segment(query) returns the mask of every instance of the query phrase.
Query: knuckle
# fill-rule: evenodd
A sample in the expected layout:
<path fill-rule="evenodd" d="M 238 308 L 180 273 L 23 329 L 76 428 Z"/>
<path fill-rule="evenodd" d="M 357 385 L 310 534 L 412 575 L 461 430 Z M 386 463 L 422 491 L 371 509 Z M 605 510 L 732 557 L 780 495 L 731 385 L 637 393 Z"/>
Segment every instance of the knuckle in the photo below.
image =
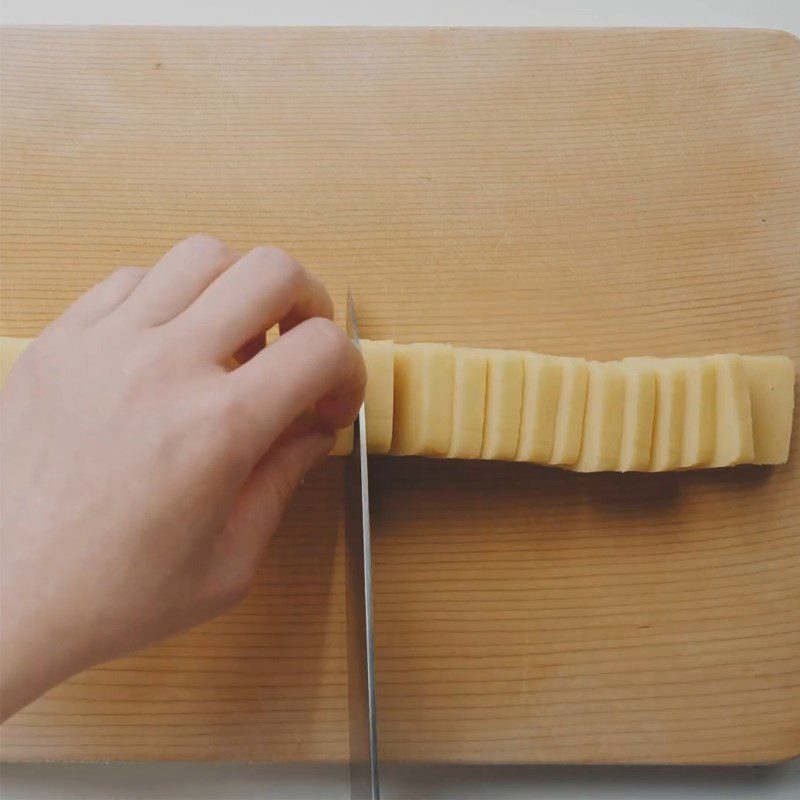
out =
<path fill-rule="evenodd" d="M 115 269 L 110 277 L 115 280 L 122 281 L 126 281 L 136 279 L 144 275 L 147 271 L 144 267 L 130 266 L 120 266 Z"/>
<path fill-rule="evenodd" d="M 125 385 L 133 396 L 143 397 L 153 392 L 154 387 L 165 387 L 158 395 L 166 401 L 178 393 L 171 390 L 191 376 L 193 367 L 181 357 L 181 352 L 163 332 L 157 329 L 138 332 L 135 337 L 129 337 L 126 330 L 117 327 L 101 331 L 100 335 L 92 337 L 90 344 L 92 352 L 99 350 L 107 343 L 109 348 L 125 367 L 120 372 L 119 380 L 121 384 Z M 170 387 L 170 391 L 166 391 L 166 387 Z"/>
<path fill-rule="evenodd" d="M 277 247 L 266 245 L 259 245 L 251 251 L 255 258 L 277 265 L 288 263 L 294 260 L 289 253 L 282 249 Z"/>
<path fill-rule="evenodd" d="M 323 347 L 330 356 L 341 358 L 349 355 L 353 345 L 346 333 L 333 322 L 325 317 L 314 317 L 301 324 L 306 327 L 309 334 L 315 339 L 318 346 Z"/>
<path fill-rule="evenodd" d="M 203 233 L 196 233 L 181 242 L 179 246 L 186 250 L 191 254 L 217 255 L 220 256 L 228 253 L 229 249 L 227 245 L 219 239 L 209 234 Z"/>
<path fill-rule="evenodd" d="M 252 251 L 255 258 L 260 262 L 264 264 L 271 270 L 280 272 L 284 280 L 293 284 L 301 282 L 305 277 L 306 273 L 302 266 L 287 252 L 277 247 L 265 246 L 259 246 Z"/>

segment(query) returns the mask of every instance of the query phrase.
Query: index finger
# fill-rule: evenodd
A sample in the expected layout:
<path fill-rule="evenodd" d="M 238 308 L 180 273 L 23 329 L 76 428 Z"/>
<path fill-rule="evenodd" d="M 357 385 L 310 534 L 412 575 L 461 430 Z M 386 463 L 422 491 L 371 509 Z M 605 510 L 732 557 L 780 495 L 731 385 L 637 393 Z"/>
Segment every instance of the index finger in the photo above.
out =
<path fill-rule="evenodd" d="M 286 428 L 303 412 L 313 407 L 321 426 L 329 430 L 345 427 L 353 422 L 363 401 L 366 378 L 366 369 L 360 351 L 344 332 L 327 319 L 316 317 L 301 322 L 243 365 L 226 376 L 234 404 L 247 421 L 248 434 L 260 452 L 264 452 Z"/>
<path fill-rule="evenodd" d="M 330 296 L 322 283 L 285 252 L 276 248 L 260 247 L 249 252 L 215 279 L 192 304 L 189 308 L 174 320 L 173 324 L 184 329 L 192 340 L 217 359 L 227 359 L 244 345 L 279 322 L 282 331 L 286 331 L 303 320 L 314 316 L 333 317 L 333 306 Z"/>

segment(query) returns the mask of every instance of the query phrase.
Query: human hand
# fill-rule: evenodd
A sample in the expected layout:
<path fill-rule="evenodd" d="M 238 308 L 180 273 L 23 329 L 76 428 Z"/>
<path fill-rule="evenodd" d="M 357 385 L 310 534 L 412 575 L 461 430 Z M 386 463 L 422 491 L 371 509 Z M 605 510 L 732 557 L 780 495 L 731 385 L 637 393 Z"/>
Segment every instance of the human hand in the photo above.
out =
<path fill-rule="evenodd" d="M 0 408 L 0 498 L 2 513 L 2 715 L 7 717 L 47 689 L 81 669 L 128 652 L 214 616 L 238 602 L 249 589 L 266 545 L 302 475 L 331 448 L 334 429 L 350 425 L 361 403 L 366 377 L 360 352 L 331 321 L 333 306 L 324 286 L 279 249 L 259 248 L 241 257 L 209 236 L 196 236 L 179 243 L 151 269 L 122 268 L 84 295 L 30 345 L 10 373 Z M 277 342 L 261 349 L 265 330 L 280 321 L 282 335 Z M 245 363 L 232 371 L 227 365 L 236 352 Z"/>

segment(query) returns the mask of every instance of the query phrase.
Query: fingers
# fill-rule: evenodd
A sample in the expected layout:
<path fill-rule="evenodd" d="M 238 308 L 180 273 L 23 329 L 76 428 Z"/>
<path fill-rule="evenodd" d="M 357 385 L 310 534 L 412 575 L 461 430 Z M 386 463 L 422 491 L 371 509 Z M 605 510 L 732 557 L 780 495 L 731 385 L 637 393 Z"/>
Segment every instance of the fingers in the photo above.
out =
<path fill-rule="evenodd" d="M 236 559 L 252 566 L 258 564 L 264 549 L 281 518 L 291 498 L 308 471 L 327 454 L 333 444 L 333 435 L 316 429 L 298 429 L 290 435 L 281 437 L 260 460 L 242 488 L 231 516 L 226 527 L 226 535 L 220 545 L 222 551 L 217 559 L 220 563 L 227 559 Z"/>
<path fill-rule="evenodd" d="M 277 443 L 260 463 L 251 476 L 251 480 L 260 484 L 262 498 L 271 498 L 281 517 L 306 473 L 327 454 L 333 445 L 334 437 L 330 432 L 312 431 L 286 438 Z"/>
<path fill-rule="evenodd" d="M 262 454 L 300 413 L 313 408 L 320 424 L 330 430 L 347 426 L 353 421 L 363 400 L 366 372 L 363 359 L 358 349 L 343 332 L 327 319 L 313 318 L 299 324 L 238 369 L 225 376 L 233 405 L 248 423 L 244 428 L 244 436 Z"/>
<path fill-rule="evenodd" d="M 149 272 L 126 303 L 126 309 L 141 323 L 153 326 L 164 324 L 177 316 L 192 304 L 217 277 L 237 261 L 238 254 L 216 238 L 203 234 L 197 234 L 180 242 L 167 252 Z"/>
<path fill-rule="evenodd" d="M 275 248 L 259 247 L 249 252 L 215 280 L 175 323 L 183 327 L 194 341 L 202 341 L 211 356 L 217 360 L 225 360 L 256 336 L 260 336 L 275 323 L 280 322 L 284 332 L 309 317 L 333 317 L 333 304 L 323 285 L 283 251 Z"/>
<path fill-rule="evenodd" d="M 244 364 L 260 352 L 266 345 L 266 337 L 262 334 L 251 339 L 239 348 L 234 354 L 234 360 L 239 364 Z"/>
<path fill-rule="evenodd" d="M 55 325 L 65 324 L 82 326 L 92 324 L 106 316 L 117 308 L 126 300 L 147 274 L 147 270 L 140 267 L 120 267 L 103 280 L 91 288 L 80 297 L 56 320 Z"/>

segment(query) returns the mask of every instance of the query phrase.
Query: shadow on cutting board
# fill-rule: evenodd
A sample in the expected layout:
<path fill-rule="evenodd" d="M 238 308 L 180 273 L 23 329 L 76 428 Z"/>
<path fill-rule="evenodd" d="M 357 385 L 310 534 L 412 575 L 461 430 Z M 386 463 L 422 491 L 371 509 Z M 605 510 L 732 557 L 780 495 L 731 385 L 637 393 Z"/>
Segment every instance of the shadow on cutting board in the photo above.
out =
<path fill-rule="evenodd" d="M 382 754 L 387 760 L 436 762 L 723 763 L 776 760 L 796 751 L 797 694 L 795 688 L 796 561 L 786 556 L 794 552 L 791 470 L 754 468 L 663 474 L 578 474 L 523 464 L 375 458 L 371 464 L 378 697 Z"/>
<path fill-rule="evenodd" d="M 584 800 L 591 797 L 618 800 L 727 800 L 792 800 L 800 788 L 800 763 L 792 762 L 772 767 L 720 767 L 532 766 L 528 767 L 433 765 L 426 766 L 386 765 L 383 770 L 383 797 L 387 800 L 535 800 Z M 5 764 L 0 785 L 4 800 L 102 800 L 123 796 L 140 800 L 218 800 L 221 796 L 231 800 L 343 800 L 350 798 L 346 767 L 326 765 L 182 764 L 111 764 Z"/>
<path fill-rule="evenodd" d="M 568 517 L 580 510 L 582 517 L 600 519 L 617 515 L 626 520 L 636 517 L 646 520 L 680 514 L 686 495 L 711 492 L 717 498 L 730 493 L 749 494 L 770 481 L 774 468 L 748 465 L 725 469 L 658 473 L 597 473 L 583 474 L 555 468 L 516 463 L 414 458 L 376 458 L 371 459 L 371 512 L 378 525 L 385 522 L 391 532 L 394 512 L 403 508 L 420 518 L 489 517 L 497 523 L 496 533 L 501 533 L 508 522 L 529 522 L 533 515 L 549 522 L 569 508 Z M 534 536 L 544 526 L 537 524 L 530 532 Z M 380 527 L 381 535 L 389 535 Z"/>

